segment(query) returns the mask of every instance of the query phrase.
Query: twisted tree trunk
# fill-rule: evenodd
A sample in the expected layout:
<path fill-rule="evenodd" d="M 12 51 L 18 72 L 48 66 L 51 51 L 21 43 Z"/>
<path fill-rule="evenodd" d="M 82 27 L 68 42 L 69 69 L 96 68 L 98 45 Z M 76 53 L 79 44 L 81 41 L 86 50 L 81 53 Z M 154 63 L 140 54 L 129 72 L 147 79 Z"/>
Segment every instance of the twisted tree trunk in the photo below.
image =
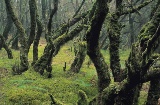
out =
<path fill-rule="evenodd" d="M 88 32 L 86 36 L 87 40 L 87 53 L 94 64 L 95 67 L 97 72 L 98 78 L 98 91 L 100 92 L 104 91 L 102 90 L 107 87 L 110 83 L 110 77 L 107 64 L 105 62 L 104 58 L 101 53 L 100 51 L 98 39 L 99 39 L 100 31 L 102 27 L 102 25 L 105 19 L 108 12 L 108 7 L 106 7 L 107 1 L 107 0 L 103 1 L 105 0 L 97 0 L 96 3 L 96 8 L 94 14 L 94 15 L 91 19 L 91 24 L 89 30 L 86 31 Z"/>
<path fill-rule="evenodd" d="M 33 65 L 34 70 L 40 73 L 41 74 L 43 74 L 45 68 L 46 70 L 48 63 L 51 63 L 53 57 L 57 55 L 57 54 L 60 49 L 60 47 L 70 40 L 72 40 L 79 32 L 83 30 L 84 26 L 85 25 L 80 25 L 78 26 L 70 32 L 68 34 L 64 34 L 57 38 L 52 42 L 47 44 L 47 46 L 46 46 L 43 54 L 39 60 Z"/>
<path fill-rule="evenodd" d="M 13 8 L 11 4 L 11 0 L 5 0 L 6 7 L 8 11 L 8 12 L 10 15 L 12 19 L 12 20 L 17 28 L 19 32 L 19 41 L 21 45 L 20 48 L 20 67 L 17 69 L 21 72 L 23 72 L 27 70 L 28 68 L 29 63 L 28 62 L 28 56 L 26 46 L 28 46 L 27 43 L 26 34 L 21 22 L 20 22 L 18 18 L 14 13 Z"/>
<path fill-rule="evenodd" d="M 70 71 L 75 73 L 79 73 L 80 72 L 80 68 L 81 68 L 83 63 L 85 59 L 86 53 L 86 42 L 82 41 L 84 42 L 79 42 L 78 45 L 78 51 L 72 64 L 71 63 Z"/>

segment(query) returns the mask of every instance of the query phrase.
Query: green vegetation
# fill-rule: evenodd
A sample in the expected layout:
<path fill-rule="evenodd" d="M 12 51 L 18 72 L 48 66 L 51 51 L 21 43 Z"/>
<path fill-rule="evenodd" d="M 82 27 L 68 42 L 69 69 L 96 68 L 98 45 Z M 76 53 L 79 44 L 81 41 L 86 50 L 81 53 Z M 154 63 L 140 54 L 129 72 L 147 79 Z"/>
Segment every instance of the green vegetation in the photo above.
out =
<path fill-rule="evenodd" d="M 64 62 L 68 63 L 67 64 L 67 70 L 69 69 L 71 64 L 74 59 L 74 50 L 72 53 L 70 50 L 70 45 L 66 44 L 60 51 L 57 56 L 53 59 L 52 68 L 53 66 L 52 77 L 53 78 L 48 79 L 47 76 L 47 72 L 46 74 L 45 72 L 43 76 L 41 76 L 30 68 L 29 70 L 25 72 L 21 75 L 13 75 L 11 69 L 12 67 L 16 62 L 18 65 L 19 61 L 19 51 L 13 50 L 12 49 L 13 53 L 14 59 L 9 59 L 7 58 L 7 54 L 5 50 L 0 50 L 0 73 L 1 71 L 0 78 L 0 105 L 5 105 L 3 104 L 12 105 L 50 105 L 51 101 L 49 94 L 52 94 L 56 101 L 62 101 L 58 103 L 61 103 L 69 105 L 75 105 L 75 103 L 78 103 L 78 100 L 81 100 L 81 96 L 77 95 L 82 93 L 88 95 L 85 97 L 89 97 L 89 99 L 91 99 L 98 93 L 97 88 L 97 78 L 96 71 L 93 64 L 91 63 L 90 67 L 88 69 L 88 63 L 89 59 L 87 56 L 79 74 L 75 74 L 63 71 Z M 124 66 L 124 62 L 127 58 L 129 54 L 129 50 L 125 51 L 120 50 L 122 68 Z M 102 52 L 109 66 L 109 55 L 108 51 L 101 50 L 103 51 L 100 52 Z M 39 49 L 39 55 L 40 57 L 43 52 L 43 51 L 45 44 L 40 44 Z M 32 48 L 30 49 L 29 58 L 29 62 L 32 62 Z"/>

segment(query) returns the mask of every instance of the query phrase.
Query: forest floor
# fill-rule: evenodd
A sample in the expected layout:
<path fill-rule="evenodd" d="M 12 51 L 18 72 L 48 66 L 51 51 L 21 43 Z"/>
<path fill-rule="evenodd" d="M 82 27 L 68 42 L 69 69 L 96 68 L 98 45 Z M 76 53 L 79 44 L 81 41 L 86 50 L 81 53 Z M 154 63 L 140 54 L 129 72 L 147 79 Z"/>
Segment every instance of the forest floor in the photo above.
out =
<path fill-rule="evenodd" d="M 78 95 L 78 91 L 81 90 L 85 92 L 89 98 L 90 99 L 92 99 L 97 93 L 97 78 L 96 71 L 92 62 L 88 69 L 88 63 L 89 59 L 87 56 L 86 58 L 81 69 L 80 73 L 77 74 L 65 72 L 64 73 L 63 68 L 65 61 L 67 64 L 67 70 L 69 70 L 71 64 L 74 59 L 74 51 L 70 51 L 71 46 L 73 46 L 73 43 L 69 42 L 69 43 L 63 46 L 57 56 L 53 59 L 52 66 L 53 69 L 52 74 L 52 78 L 48 79 L 47 76 L 47 72 L 46 74 L 45 72 L 43 76 L 41 76 L 37 73 L 30 67 L 30 69 L 22 74 L 23 75 L 13 75 L 12 71 L 11 69 L 14 64 L 18 64 L 19 62 L 19 51 L 13 50 L 12 49 L 13 53 L 14 59 L 9 59 L 7 58 L 7 54 L 5 50 L 0 50 L 0 105 L 50 105 L 51 101 L 49 94 L 52 94 L 55 98 L 57 100 L 66 105 L 77 105 L 75 104 L 79 99 Z M 124 63 L 127 58 L 129 54 L 129 50 L 125 50 L 127 51 L 120 51 L 121 61 L 121 65 L 123 69 L 124 67 Z M 138 105 L 144 105 L 141 103 L 144 103 L 146 95 L 148 88 L 148 84 L 145 84 L 143 90 L 141 91 L 141 95 L 140 104 Z M 45 41 L 46 40 L 42 39 L 39 46 L 39 58 L 43 53 L 43 52 L 45 45 Z M 109 52 L 107 51 L 102 50 L 102 54 L 103 54 L 108 65 L 109 65 Z M 29 54 L 29 61 L 31 64 L 32 60 L 32 49 L 31 47 Z"/>

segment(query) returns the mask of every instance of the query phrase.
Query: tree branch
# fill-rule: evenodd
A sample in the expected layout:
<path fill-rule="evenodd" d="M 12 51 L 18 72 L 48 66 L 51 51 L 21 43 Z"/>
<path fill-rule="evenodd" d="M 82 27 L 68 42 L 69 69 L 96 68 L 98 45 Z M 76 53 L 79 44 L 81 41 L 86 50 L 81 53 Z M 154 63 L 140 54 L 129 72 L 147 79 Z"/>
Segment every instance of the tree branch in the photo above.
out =
<path fill-rule="evenodd" d="M 154 0 L 150 0 L 148 1 L 147 1 L 140 5 L 139 6 L 133 7 L 130 9 L 123 11 L 121 11 L 123 12 L 119 14 L 122 15 L 123 15 L 136 12 L 142 8 L 146 6 Z"/>
<path fill-rule="evenodd" d="M 88 11 L 86 12 L 85 12 L 81 14 L 74 17 L 73 19 L 69 20 L 69 22 L 61 25 L 61 27 L 56 30 L 55 29 L 55 33 L 52 35 L 53 39 L 52 37 L 53 40 L 57 38 L 61 35 L 65 33 L 67 31 L 68 27 L 71 27 L 72 26 L 82 19 L 86 17 L 86 15 L 90 12 Z"/>
<path fill-rule="evenodd" d="M 83 0 L 81 4 L 73 16 L 73 18 L 76 16 L 82 7 L 86 0 Z"/>

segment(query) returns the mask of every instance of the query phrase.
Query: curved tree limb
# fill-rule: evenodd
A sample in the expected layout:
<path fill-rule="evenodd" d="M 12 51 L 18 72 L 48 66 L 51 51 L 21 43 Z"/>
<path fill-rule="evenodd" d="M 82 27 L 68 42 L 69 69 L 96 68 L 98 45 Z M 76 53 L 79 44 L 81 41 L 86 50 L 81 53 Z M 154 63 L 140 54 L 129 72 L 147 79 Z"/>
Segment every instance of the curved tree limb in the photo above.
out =
<path fill-rule="evenodd" d="M 52 36 L 52 38 L 53 40 L 57 38 L 61 35 L 65 33 L 67 31 L 68 27 L 71 27 L 72 26 L 82 19 L 86 17 L 86 15 L 90 12 L 88 11 L 86 12 L 85 12 L 81 14 L 74 17 L 73 19 L 69 20 L 69 22 L 65 24 L 62 24 L 61 27 L 60 27 L 56 30 L 55 31 L 55 32 Z"/>
<path fill-rule="evenodd" d="M 73 18 L 76 16 L 82 7 L 86 0 L 83 0 L 81 3 L 81 4 L 73 16 Z"/>
<path fill-rule="evenodd" d="M 148 1 L 147 1 L 143 3 L 138 6 L 134 7 L 130 9 L 125 10 L 120 13 L 120 16 L 127 14 L 133 13 L 136 12 L 142 8 L 146 6 L 154 0 L 150 0 Z"/>
<path fill-rule="evenodd" d="M 40 72 L 38 73 L 43 74 L 44 70 L 45 69 L 46 69 L 48 62 L 49 61 L 51 61 L 52 57 L 53 57 L 57 54 L 60 49 L 61 46 L 70 40 L 71 40 L 77 35 L 78 35 L 79 32 L 83 30 L 84 26 L 85 25 L 78 25 L 77 27 L 67 34 L 64 34 L 55 39 L 52 43 L 48 43 L 46 47 L 45 48 L 44 52 L 40 59 L 37 61 L 33 67 L 35 71 Z"/>
<path fill-rule="evenodd" d="M 20 34 L 19 35 L 19 41 L 21 45 L 20 48 L 20 64 L 19 71 L 22 72 L 26 71 L 28 68 L 29 63 L 28 62 L 28 56 L 26 46 L 29 46 L 27 44 L 27 40 L 25 31 L 22 24 L 19 20 L 17 16 L 15 14 L 13 10 L 13 8 L 11 4 L 11 0 L 5 0 L 6 7 L 8 11 L 8 12 L 10 15 L 12 19 L 12 20 L 17 28 Z"/>
<path fill-rule="evenodd" d="M 97 0 L 96 3 L 96 7 L 93 7 L 92 10 L 95 10 L 94 15 L 94 16 L 89 19 L 91 19 L 91 23 L 90 27 L 87 31 L 86 40 L 87 38 L 87 53 L 88 55 L 91 59 L 94 64 L 95 67 L 97 72 L 98 78 L 98 91 L 100 92 L 106 87 L 110 84 L 110 75 L 109 73 L 107 64 L 105 62 L 104 58 L 101 53 L 100 51 L 98 39 L 99 39 L 100 31 L 102 27 L 102 25 L 105 19 L 108 12 L 108 7 L 106 7 L 106 5 L 108 1 L 109 0 Z"/>

